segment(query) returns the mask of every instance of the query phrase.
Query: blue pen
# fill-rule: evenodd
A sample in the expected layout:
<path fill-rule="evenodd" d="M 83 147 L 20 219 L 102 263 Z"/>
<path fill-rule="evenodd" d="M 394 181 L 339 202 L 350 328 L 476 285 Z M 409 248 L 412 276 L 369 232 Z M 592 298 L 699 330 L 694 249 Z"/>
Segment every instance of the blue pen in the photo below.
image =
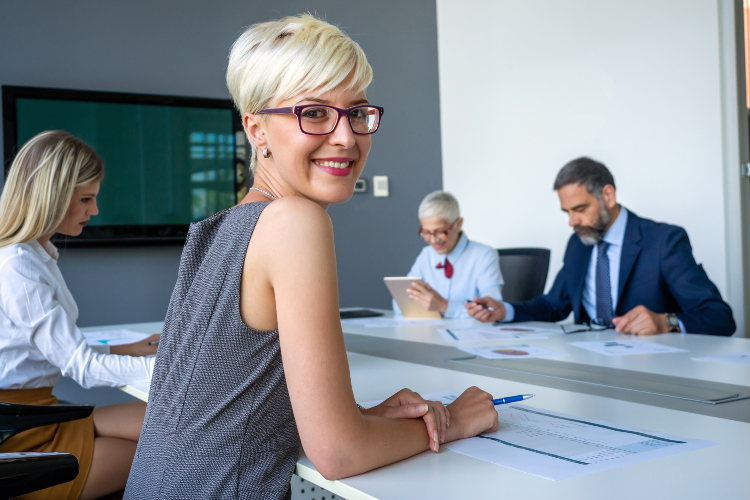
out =
<path fill-rule="evenodd" d="M 507 404 L 511 403 L 525 400 L 536 396 L 532 394 L 528 394 L 526 395 L 521 395 L 503 398 L 493 399 L 492 401 L 494 405 Z M 444 403 L 443 404 L 448 407 L 449 403 Z"/>
<path fill-rule="evenodd" d="M 495 399 L 492 400 L 493 404 L 496 405 L 507 404 L 525 400 L 535 396 L 532 394 L 527 394 L 525 395 L 521 395 L 503 398 Z"/>

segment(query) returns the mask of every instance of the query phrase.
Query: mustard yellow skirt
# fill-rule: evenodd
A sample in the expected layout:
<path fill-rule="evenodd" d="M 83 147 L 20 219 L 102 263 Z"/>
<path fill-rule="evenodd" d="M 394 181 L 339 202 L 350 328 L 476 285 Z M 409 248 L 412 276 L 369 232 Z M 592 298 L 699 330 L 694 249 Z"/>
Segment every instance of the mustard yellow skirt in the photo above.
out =
<path fill-rule="evenodd" d="M 86 481 L 92 460 L 94 443 L 94 430 L 93 415 L 88 418 L 31 429 L 15 435 L 0 445 L 0 453 L 23 452 L 61 452 L 73 454 L 79 460 L 79 473 L 75 480 L 29 494 L 18 498 L 26 500 L 43 500 L 62 499 L 77 500 L 80 495 Z M 11 390 L 0 390 L 0 401 L 19 404 L 42 405 L 58 404 L 57 398 L 52 395 L 52 387 L 46 388 Z"/>

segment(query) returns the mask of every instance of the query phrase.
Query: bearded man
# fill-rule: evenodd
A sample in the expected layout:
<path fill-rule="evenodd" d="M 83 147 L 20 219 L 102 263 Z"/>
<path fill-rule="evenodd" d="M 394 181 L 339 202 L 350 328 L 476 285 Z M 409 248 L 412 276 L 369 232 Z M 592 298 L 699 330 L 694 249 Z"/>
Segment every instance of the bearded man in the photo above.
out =
<path fill-rule="evenodd" d="M 554 184 L 560 200 L 561 209 L 568 214 L 569 222 L 575 233 L 569 240 L 564 258 L 564 264 L 548 294 L 527 301 L 511 304 L 484 297 L 465 304 L 469 314 L 482 322 L 503 321 L 542 321 L 553 322 L 563 320 L 573 311 L 576 323 L 615 329 L 619 332 L 644 335 L 672 332 L 695 333 L 728 336 L 734 333 L 736 328 L 731 309 L 722 299 L 718 290 L 708 277 L 702 266 L 695 262 L 687 233 L 683 228 L 642 218 L 617 203 L 614 177 L 604 165 L 589 158 L 583 157 L 568 162 L 559 172 Z"/>

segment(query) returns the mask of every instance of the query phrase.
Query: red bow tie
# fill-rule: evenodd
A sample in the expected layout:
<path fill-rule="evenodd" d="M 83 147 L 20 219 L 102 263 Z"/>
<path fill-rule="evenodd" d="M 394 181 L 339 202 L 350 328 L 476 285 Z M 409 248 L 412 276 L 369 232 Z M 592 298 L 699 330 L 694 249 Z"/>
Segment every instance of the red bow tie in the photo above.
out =
<path fill-rule="evenodd" d="M 444 269 L 444 271 L 446 278 L 450 279 L 452 277 L 453 273 L 453 267 L 452 265 L 446 257 L 445 262 L 445 264 L 441 263 L 440 263 L 435 267 L 438 269 Z"/>

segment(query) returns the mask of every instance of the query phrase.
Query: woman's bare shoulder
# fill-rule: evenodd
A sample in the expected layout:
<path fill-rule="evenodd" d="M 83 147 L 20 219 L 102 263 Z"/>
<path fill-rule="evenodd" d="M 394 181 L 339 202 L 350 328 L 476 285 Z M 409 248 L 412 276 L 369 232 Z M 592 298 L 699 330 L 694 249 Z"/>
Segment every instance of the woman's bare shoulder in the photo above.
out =
<path fill-rule="evenodd" d="M 248 252 L 251 246 L 267 256 L 279 257 L 290 254 L 299 253 L 300 249 L 321 248 L 328 248 L 333 246 L 333 230 L 330 218 L 325 210 L 317 204 L 307 199 L 292 196 L 282 198 L 271 203 L 264 209 L 257 222 Z"/>
<path fill-rule="evenodd" d="M 331 220 L 324 208 L 311 201 L 300 197 L 289 196 L 282 198 L 271 203 L 265 208 L 258 221 L 257 230 L 278 236 L 289 237 L 300 232 L 308 237 L 322 233 L 328 233 L 328 229 L 331 228 Z"/>

